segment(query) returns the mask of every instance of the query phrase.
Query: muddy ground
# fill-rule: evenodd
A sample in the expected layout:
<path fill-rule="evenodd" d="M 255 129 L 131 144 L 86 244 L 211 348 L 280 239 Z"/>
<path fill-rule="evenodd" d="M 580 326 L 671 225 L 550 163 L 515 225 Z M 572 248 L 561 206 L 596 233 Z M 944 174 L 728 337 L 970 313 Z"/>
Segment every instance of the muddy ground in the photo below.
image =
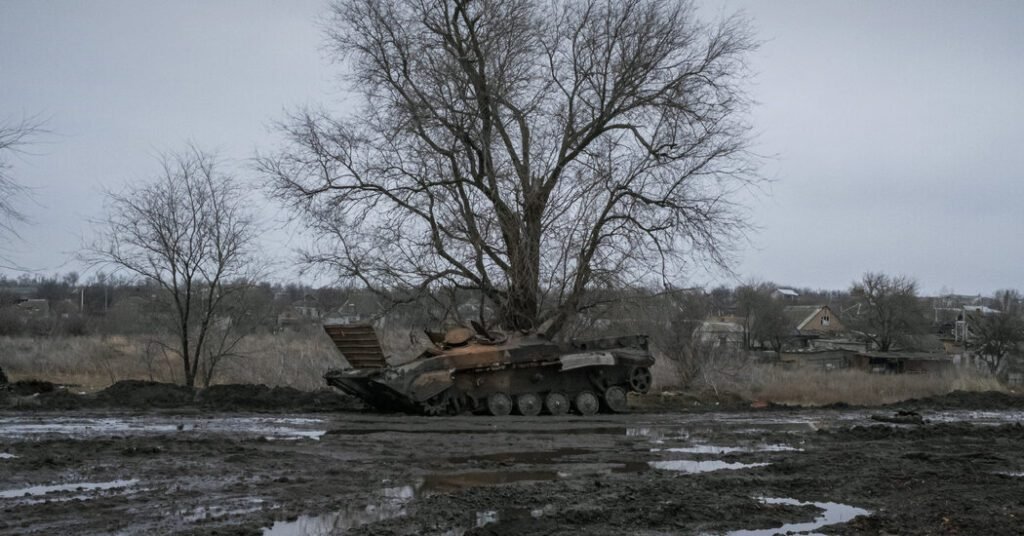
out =
<path fill-rule="evenodd" d="M 0 412 L 0 534 L 262 534 L 285 535 L 370 534 L 760 534 L 809 530 L 827 534 L 1024 534 L 1024 399 L 1002 395 L 956 395 L 881 409 L 734 409 L 726 411 L 667 409 L 615 416 L 508 418 L 473 416 L 431 418 L 365 413 L 332 399 L 338 409 L 313 413 L 273 413 L 218 409 L 193 397 L 156 411 L 94 400 L 63 410 L 23 402 Z M 895 414 L 899 410 L 915 410 L 919 417 Z"/>

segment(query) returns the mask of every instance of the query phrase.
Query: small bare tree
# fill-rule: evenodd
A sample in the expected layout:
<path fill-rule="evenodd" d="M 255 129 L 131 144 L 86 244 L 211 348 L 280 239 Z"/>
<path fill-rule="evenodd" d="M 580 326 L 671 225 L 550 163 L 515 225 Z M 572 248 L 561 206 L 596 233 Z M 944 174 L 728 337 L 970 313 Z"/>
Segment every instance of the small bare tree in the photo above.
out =
<path fill-rule="evenodd" d="M 1024 344 L 1024 311 L 1022 311 L 1020 294 L 1015 290 L 1004 290 L 996 293 L 995 298 L 1002 310 L 1000 312 L 978 316 L 971 326 L 978 354 L 985 360 L 993 374 L 1001 373 L 1009 355 L 1020 355 Z"/>
<path fill-rule="evenodd" d="M 851 295 L 860 306 L 858 314 L 845 319 L 847 325 L 859 331 L 882 352 L 890 351 L 894 345 L 910 342 L 911 338 L 925 331 L 925 316 L 917 295 L 917 284 L 914 279 L 904 276 L 891 276 L 881 273 L 866 273 L 860 281 L 854 283 L 851 288 Z"/>
<path fill-rule="evenodd" d="M 217 172 L 214 156 L 192 147 L 185 152 L 164 157 L 160 174 L 151 181 L 127 187 L 124 191 L 108 194 L 109 205 L 105 219 L 98 222 L 100 237 L 87 253 L 91 259 L 131 273 L 155 284 L 162 292 L 166 305 L 168 325 L 177 342 L 166 349 L 180 358 L 186 385 L 194 386 L 197 378 L 208 384 L 219 361 L 233 353 L 245 332 L 237 329 L 237 322 L 229 313 L 256 280 L 258 265 L 254 249 L 257 233 L 245 192 L 232 177 Z"/>
<path fill-rule="evenodd" d="M 328 36 L 338 58 L 348 60 L 354 89 L 362 95 L 362 112 L 342 120 L 314 110 L 298 114 L 283 127 L 291 147 L 260 162 L 278 196 L 302 213 L 320 240 L 306 260 L 375 289 L 407 289 L 411 295 L 445 285 L 481 292 L 494 307 L 500 324 L 511 329 L 559 331 L 572 314 L 587 308 L 594 289 L 664 283 L 678 276 L 692 260 L 726 265 L 729 243 L 744 231 L 744 219 L 733 194 L 755 180 L 754 160 L 748 154 L 744 60 L 754 47 L 745 20 L 734 16 L 713 24 L 700 21 L 690 0 L 576 0 L 565 2 L 522 0 L 336 0 Z"/>

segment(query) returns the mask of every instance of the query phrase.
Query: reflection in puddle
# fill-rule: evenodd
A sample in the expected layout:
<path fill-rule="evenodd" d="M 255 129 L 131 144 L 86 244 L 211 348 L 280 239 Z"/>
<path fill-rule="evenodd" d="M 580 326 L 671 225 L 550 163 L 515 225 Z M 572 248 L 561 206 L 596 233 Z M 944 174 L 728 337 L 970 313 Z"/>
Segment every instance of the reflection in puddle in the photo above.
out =
<path fill-rule="evenodd" d="M 16 455 L 4 452 L 0 452 L 0 459 L 10 459 L 19 458 Z"/>
<path fill-rule="evenodd" d="M 806 533 L 830 525 L 845 523 L 859 516 L 870 515 L 869 511 L 848 505 L 830 502 L 803 502 L 789 498 L 759 498 L 760 502 L 772 505 L 806 506 L 811 505 L 824 511 L 811 522 L 786 524 L 780 527 L 768 529 L 742 530 L 728 532 L 726 536 L 771 536 L 777 534 Z"/>
<path fill-rule="evenodd" d="M 422 484 L 383 488 L 382 493 L 384 500 L 377 504 L 369 504 L 364 506 L 350 505 L 336 511 L 318 515 L 304 515 L 290 521 L 275 521 L 272 526 L 263 528 L 262 536 L 299 536 L 340 534 L 347 530 L 368 524 L 405 516 L 407 503 L 416 496 Z"/>
<path fill-rule="evenodd" d="M 749 468 L 760 467 L 770 465 L 769 463 L 750 463 L 728 462 L 717 460 L 702 461 L 686 460 L 670 460 L 666 461 L 652 461 L 647 463 L 652 467 L 656 469 L 689 473 L 701 473 L 722 470 L 735 470 Z"/>
<path fill-rule="evenodd" d="M 301 516 L 292 521 L 277 521 L 270 527 L 263 529 L 262 536 L 297 536 L 338 534 L 350 529 L 364 525 L 404 516 L 406 512 L 406 506 L 404 502 L 396 503 L 385 503 L 378 505 L 367 505 L 363 507 L 348 507 L 338 511 L 314 516 Z"/>
<path fill-rule="evenodd" d="M 475 528 L 479 528 L 498 523 L 526 519 L 536 520 L 546 515 L 550 515 L 556 511 L 551 504 L 543 506 L 545 507 L 530 510 L 524 509 L 509 509 L 480 511 L 476 512 L 475 523 Z M 464 536 L 468 530 L 463 527 L 456 527 L 443 532 L 443 536 Z"/>
<path fill-rule="evenodd" d="M 997 472 L 996 474 L 1004 476 L 1017 477 L 1024 477 L 1024 471 L 1020 471 L 1022 472 Z"/>
<path fill-rule="evenodd" d="M 263 536 L 298 536 L 339 534 L 356 527 L 405 516 L 409 502 L 424 494 L 449 492 L 475 487 L 501 485 L 519 482 L 555 480 L 565 475 L 551 471 L 515 471 L 507 472 L 496 471 L 492 472 L 474 472 L 426 475 L 414 484 L 381 489 L 383 500 L 377 504 L 347 506 L 339 510 L 323 514 L 301 516 L 291 521 L 276 521 L 272 526 L 263 529 Z M 482 511 L 476 513 L 476 526 L 480 527 L 520 514 L 512 511 Z M 525 511 L 524 515 L 536 518 L 551 512 L 550 506 L 540 509 Z M 452 535 L 463 534 L 465 530 L 453 529 Z"/>
<path fill-rule="evenodd" d="M 0 498 L 15 498 L 27 496 L 35 496 L 61 492 L 80 491 L 98 491 L 133 486 L 139 482 L 136 478 L 131 480 L 118 480 L 107 482 L 94 483 L 86 482 L 56 485 L 38 486 L 34 486 L 18 489 L 0 491 Z"/>
<path fill-rule="evenodd" d="M 499 516 L 498 511 L 490 511 L 476 512 L 476 527 L 481 527 L 498 522 Z"/>
<path fill-rule="evenodd" d="M 228 508 L 216 505 L 210 506 L 199 506 L 194 508 L 180 510 L 176 513 L 181 519 L 187 522 L 194 522 L 204 520 L 215 519 L 228 516 L 247 514 L 264 510 L 264 500 L 259 498 L 249 498 L 246 502 L 250 506 L 240 506 L 236 508 Z M 275 505 L 268 508 L 272 510 L 279 507 Z"/>
<path fill-rule="evenodd" d="M 663 452 L 697 454 L 723 454 L 743 452 L 802 452 L 803 449 L 781 444 L 762 444 L 745 447 L 735 447 L 712 445 L 696 445 L 688 447 L 659 448 L 651 449 L 651 452 Z"/>

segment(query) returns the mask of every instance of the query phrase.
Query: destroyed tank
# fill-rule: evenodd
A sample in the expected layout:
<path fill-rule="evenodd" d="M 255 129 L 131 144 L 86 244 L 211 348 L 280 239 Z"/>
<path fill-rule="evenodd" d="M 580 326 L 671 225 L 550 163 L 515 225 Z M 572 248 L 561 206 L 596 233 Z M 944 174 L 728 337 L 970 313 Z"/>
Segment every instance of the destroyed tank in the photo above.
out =
<path fill-rule="evenodd" d="M 388 364 L 372 325 L 358 325 L 325 325 L 325 331 L 352 368 L 330 370 L 324 375 L 328 384 L 356 397 L 379 410 L 442 415 L 460 414 L 467 411 L 502 416 L 512 413 L 534 417 L 542 412 L 558 416 L 573 411 L 583 415 L 626 411 L 628 392 L 647 393 L 652 385 L 651 366 L 655 363 L 646 336 L 640 335 L 556 343 L 535 334 L 508 338 L 491 334 L 482 329 L 455 328 L 442 335 L 428 333 L 433 345 L 409 362 L 393 366 Z"/>

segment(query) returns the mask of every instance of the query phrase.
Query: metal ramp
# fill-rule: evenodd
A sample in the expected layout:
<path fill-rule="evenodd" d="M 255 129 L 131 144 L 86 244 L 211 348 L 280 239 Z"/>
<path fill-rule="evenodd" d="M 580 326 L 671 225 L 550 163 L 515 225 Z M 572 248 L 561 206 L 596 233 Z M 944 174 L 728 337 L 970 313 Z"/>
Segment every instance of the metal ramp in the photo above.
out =
<path fill-rule="evenodd" d="M 386 364 L 385 357 L 376 334 L 372 326 L 368 324 L 348 324 L 346 325 L 323 325 L 324 329 L 337 348 L 352 367 L 356 369 L 369 369 L 384 368 Z"/>

